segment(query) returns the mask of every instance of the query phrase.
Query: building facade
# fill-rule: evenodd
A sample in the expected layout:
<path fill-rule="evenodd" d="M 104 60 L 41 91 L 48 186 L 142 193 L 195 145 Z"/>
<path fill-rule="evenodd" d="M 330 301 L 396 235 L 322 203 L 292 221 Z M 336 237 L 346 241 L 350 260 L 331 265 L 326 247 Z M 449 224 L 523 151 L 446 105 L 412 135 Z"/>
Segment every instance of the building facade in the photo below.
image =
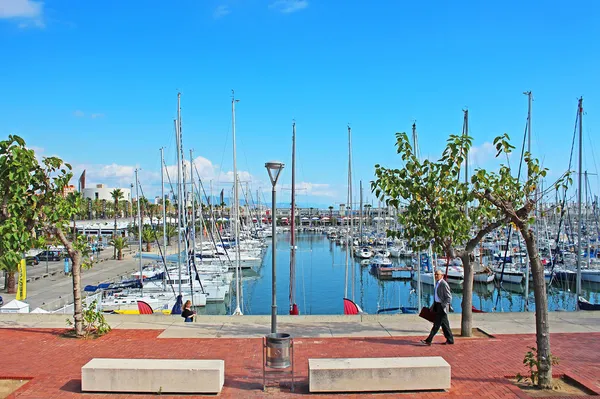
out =
<path fill-rule="evenodd" d="M 90 188 L 82 188 L 82 194 L 84 199 L 99 200 L 101 201 L 104 200 L 112 202 L 113 200 L 111 193 L 116 189 L 111 187 L 107 187 L 103 184 L 97 184 L 96 187 Z M 128 188 L 119 188 L 123 194 L 121 201 L 131 202 L 131 190 Z"/>

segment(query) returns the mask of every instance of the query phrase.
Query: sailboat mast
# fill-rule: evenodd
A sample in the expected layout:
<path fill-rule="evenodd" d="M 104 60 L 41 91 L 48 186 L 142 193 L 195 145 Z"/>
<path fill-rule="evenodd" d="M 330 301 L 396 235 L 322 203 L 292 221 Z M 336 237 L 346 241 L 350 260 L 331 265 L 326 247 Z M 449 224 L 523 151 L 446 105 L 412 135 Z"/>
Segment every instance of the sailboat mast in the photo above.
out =
<path fill-rule="evenodd" d="M 360 180 L 359 185 L 360 189 L 360 193 L 359 214 L 359 218 L 360 216 L 359 225 L 360 225 L 359 232 L 360 236 L 359 241 L 359 243 L 362 247 L 363 241 L 363 193 L 362 180 Z"/>
<path fill-rule="evenodd" d="M 138 170 L 136 167 L 135 172 L 136 188 L 137 206 L 138 228 L 139 255 L 140 280 L 141 291 L 141 295 L 143 298 L 143 279 L 144 281 L 143 275 L 142 252 L 142 225 L 141 214 L 140 207 L 141 209 L 141 204 L 139 192 Z"/>
<path fill-rule="evenodd" d="M 532 102 L 532 92 L 528 90 L 528 92 L 523 93 L 528 96 L 528 106 L 527 129 L 527 140 L 528 138 L 527 145 L 528 145 L 527 150 L 530 155 L 531 153 L 531 136 L 532 138 L 531 129 L 531 124 Z M 528 311 L 529 286 L 530 268 L 530 263 L 528 260 L 526 263 L 525 290 L 524 305 L 524 311 Z M 538 231 L 536 228 L 536 235 Z"/>
<path fill-rule="evenodd" d="M 463 130 L 463 134 L 466 138 L 469 134 L 468 129 L 468 109 L 464 109 L 466 110 L 463 110 L 464 114 Z M 468 159 L 469 155 L 467 150 L 467 152 L 465 155 L 465 184 L 469 185 L 469 164 Z M 468 208 L 468 203 L 465 209 L 465 213 L 468 218 L 469 211 Z"/>
<path fill-rule="evenodd" d="M 163 255 L 163 260 L 165 271 L 167 270 L 166 260 L 167 252 L 167 246 L 166 215 L 166 204 L 164 190 L 164 147 L 160 147 L 161 161 L 161 189 L 163 217 L 163 248 L 164 246 Z M 163 288 L 165 288 L 165 278 L 163 278 Z"/>
<path fill-rule="evenodd" d="M 240 250 L 238 217 L 239 211 L 238 186 L 238 181 L 236 157 L 236 144 L 235 103 L 240 100 L 235 99 L 234 91 L 232 89 L 232 115 L 233 155 L 233 163 L 234 181 L 233 198 L 234 202 L 232 208 L 232 214 L 230 218 L 234 225 L 236 248 L 236 308 L 233 315 L 242 315 L 241 304 L 240 306 L 241 300 L 240 301 L 241 292 L 240 273 L 241 267 Z"/>
<path fill-rule="evenodd" d="M 581 294 L 581 266 L 582 234 L 582 210 L 581 206 L 582 202 L 582 131 L 583 103 L 583 98 L 581 97 L 578 104 L 579 130 L 579 153 L 578 188 L 578 236 L 577 255 L 576 259 L 577 263 L 577 272 L 576 295 L 578 299 Z M 579 311 L 579 306 L 576 307 Z"/>
<path fill-rule="evenodd" d="M 175 122 L 177 154 L 177 166 L 178 208 L 178 277 L 179 281 L 178 286 L 178 292 L 181 297 L 182 293 L 181 283 L 182 273 L 181 246 L 183 224 L 182 223 L 182 218 L 184 210 L 183 200 L 184 201 L 183 195 L 182 182 L 183 175 L 182 166 L 183 158 L 182 160 L 181 125 L 181 108 L 180 103 L 181 97 L 181 93 L 178 93 L 177 98 L 177 118 Z"/>
<path fill-rule="evenodd" d="M 351 286 L 352 299 L 354 302 L 355 298 L 355 269 L 353 259 L 353 241 L 354 243 L 353 234 L 353 209 L 352 186 L 352 147 L 351 132 L 351 128 L 348 124 L 348 205 L 350 221 L 350 242 L 347 247 L 349 254 L 351 271 L 352 273 L 351 278 L 352 288 Z"/>
<path fill-rule="evenodd" d="M 191 249 L 192 261 L 190 264 L 190 268 L 189 272 L 190 278 L 190 288 L 192 293 L 191 298 L 193 304 L 193 286 L 194 276 L 195 270 L 192 270 L 192 266 L 195 266 L 196 258 L 196 222 L 195 218 L 196 214 L 195 203 L 195 192 L 194 188 L 193 167 L 193 150 L 191 149 L 189 150 L 190 156 L 190 172 L 189 176 L 190 178 L 191 204 L 191 217 L 192 227 L 190 231 L 191 235 L 192 251 Z"/>
<path fill-rule="evenodd" d="M 180 146 L 179 139 L 179 133 L 178 135 L 179 127 L 178 120 L 174 119 L 174 124 L 176 135 L 177 159 L 177 180 L 176 184 L 177 190 L 177 230 L 178 234 L 177 245 L 177 256 L 178 276 L 181 277 L 181 242 L 182 238 L 181 225 L 181 205 L 182 200 L 181 185 L 181 167 L 179 147 Z M 181 287 L 179 283 L 179 295 L 181 295 Z"/>
<path fill-rule="evenodd" d="M 292 169 L 291 173 L 292 177 L 291 190 L 291 219 L 290 262 L 290 285 L 289 289 L 290 293 L 290 315 L 299 315 L 298 307 L 295 300 L 295 254 L 296 250 L 295 243 L 295 233 L 296 235 L 295 226 L 295 159 L 296 137 L 296 124 L 293 120 L 292 129 Z"/>
<path fill-rule="evenodd" d="M 413 147 L 414 153 L 417 158 L 419 157 L 418 139 L 417 135 L 416 126 L 416 122 L 414 122 L 412 126 L 412 131 Z"/>

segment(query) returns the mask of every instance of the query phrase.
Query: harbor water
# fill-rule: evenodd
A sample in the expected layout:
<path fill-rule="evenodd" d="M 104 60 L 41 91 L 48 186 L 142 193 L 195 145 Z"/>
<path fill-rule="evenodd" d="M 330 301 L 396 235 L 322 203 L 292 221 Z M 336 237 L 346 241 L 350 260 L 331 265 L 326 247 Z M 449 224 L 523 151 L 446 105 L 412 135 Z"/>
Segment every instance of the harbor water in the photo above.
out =
<path fill-rule="evenodd" d="M 296 300 L 301 314 L 316 315 L 343 314 L 343 301 L 345 291 L 346 247 L 335 243 L 321 232 L 303 232 L 296 235 Z M 398 313 L 397 307 L 418 307 L 417 282 L 409 280 L 381 280 L 370 272 L 370 266 L 363 266 L 354 256 L 348 256 L 349 269 L 347 298 L 352 299 L 368 314 L 375 314 L 386 309 L 385 314 Z M 272 277 L 271 238 L 268 237 L 265 255 L 260 266 L 243 272 L 241 305 L 244 315 L 269 315 L 271 311 L 271 287 Z M 475 283 L 473 290 L 473 305 L 484 312 L 514 312 L 525 311 L 525 284 L 503 283 L 501 287 L 496 281 L 488 284 Z M 277 314 L 289 314 L 290 249 L 290 232 L 276 234 Z M 555 280 L 548 288 L 549 311 L 574 311 L 576 306 L 575 284 Z M 231 314 L 236 305 L 236 295 L 234 290 L 226 303 L 211 305 L 199 310 L 200 314 Z M 595 303 L 600 303 L 600 284 L 584 283 L 582 287 L 583 295 Z M 450 285 L 453 292 L 452 306 L 455 312 L 461 312 L 462 286 Z M 422 283 L 421 304 L 426 307 L 433 302 L 433 286 Z M 528 311 L 533 311 L 535 307 L 532 284 L 530 284 Z M 394 263 L 399 265 L 404 260 L 394 259 Z M 354 286 L 351 278 L 354 272 Z"/>

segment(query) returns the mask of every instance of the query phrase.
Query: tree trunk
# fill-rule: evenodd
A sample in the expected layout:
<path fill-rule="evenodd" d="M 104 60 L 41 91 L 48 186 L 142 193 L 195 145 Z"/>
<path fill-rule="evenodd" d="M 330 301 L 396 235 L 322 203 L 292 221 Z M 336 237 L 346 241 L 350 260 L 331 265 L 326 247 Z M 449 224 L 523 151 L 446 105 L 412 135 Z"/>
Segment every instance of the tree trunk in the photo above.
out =
<path fill-rule="evenodd" d="M 116 214 L 115 212 L 114 230 L 113 236 L 113 240 L 115 240 L 117 236 L 117 219 Z M 114 247 L 114 251 L 113 258 L 116 259 L 117 257 L 117 251 L 116 247 Z"/>
<path fill-rule="evenodd" d="M 552 389 L 552 362 L 550 348 L 550 342 L 548 316 L 548 305 L 546 287 L 544 276 L 544 270 L 539 257 L 535 236 L 528 229 L 528 225 L 521 229 L 521 234 L 526 244 L 533 278 L 533 282 L 535 302 L 536 335 L 537 351 L 537 359 L 539 363 L 538 372 L 538 387 L 542 389 Z"/>
<path fill-rule="evenodd" d="M 474 276 L 473 266 L 470 259 L 470 252 L 465 251 L 461 253 L 461 258 L 463 265 L 464 271 L 463 294 L 463 298 L 461 306 L 462 313 L 461 318 L 461 337 L 472 337 L 472 310 L 473 274 Z"/>
<path fill-rule="evenodd" d="M 6 275 L 7 286 L 7 290 L 8 294 L 15 294 L 16 292 L 16 281 L 15 272 L 8 272 Z"/>
<path fill-rule="evenodd" d="M 57 227 L 53 227 L 53 231 L 67 250 L 67 251 L 72 262 L 72 268 L 71 270 L 73 287 L 74 309 L 74 325 L 76 334 L 79 338 L 84 336 L 83 321 L 83 310 L 81 292 L 81 266 L 82 258 L 81 252 L 75 249 L 71 241 L 65 235 L 61 228 Z"/>
<path fill-rule="evenodd" d="M 148 242 L 146 244 L 146 252 L 150 252 L 151 250 L 151 244 L 152 243 Z"/>
<path fill-rule="evenodd" d="M 72 266 L 73 293 L 74 299 L 74 319 L 75 329 L 77 336 L 84 336 L 83 325 L 83 310 L 81 292 L 81 255 L 79 251 L 74 251 L 73 256 L 71 257 L 73 265 Z"/>

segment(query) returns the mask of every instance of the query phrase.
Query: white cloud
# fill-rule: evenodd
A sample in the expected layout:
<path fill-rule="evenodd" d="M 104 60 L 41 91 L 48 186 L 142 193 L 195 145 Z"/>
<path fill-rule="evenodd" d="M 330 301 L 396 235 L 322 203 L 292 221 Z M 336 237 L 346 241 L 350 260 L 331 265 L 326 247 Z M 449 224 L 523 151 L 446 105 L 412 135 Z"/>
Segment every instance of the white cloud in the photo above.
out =
<path fill-rule="evenodd" d="M 102 113 L 92 113 L 90 117 L 93 119 L 104 117 L 104 114 Z"/>
<path fill-rule="evenodd" d="M 486 142 L 478 146 L 474 146 L 470 148 L 469 155 L 469 161 L 472 165 L 482 167 L 488 162 L 494 159 L 496 154 L 496 149 L 493 143 L 489 142 Z"/>
<path fill-rule="evenodd" d="M 220 5 L 215 9 L 213 13 L 213 17 L 214 19 L 218 19 L 230 14 L 231 10 L 230 10 L 229 6 L 225 5 Z"/>
<path fill-rule="evenodd" d="M 293 13 L 299 11 L 308 7 L 308 0 L 277 0 L 269 5 L 269 8 L 274 9 L 282 13 Z"/>
<path fill-rule="evenodd" d="M 73 180 L 76 181 L 84 170 L 86 170 L 86 185 L 91 186 L 98 184 L 104 184 L 109 187 L 129 188 L 130 184 L 135 182 L 135 169 L 138 168 L 138 175 L 140 183 L 146 196 L 151 197 L 160 192 L 161 172 L 160 167 L 156 170 L 146 170 L 134 165 L 125 165 L 114 163 L 109 164 L 81 164 L 73 165 Z M 193 177 L 197 181 L 198 174 L 205 185 L 207 190 L 210 179 L 217 187 L 223 183 L 230 184 L 233 182 L 233 171 L 222 171 L 208 159 L 198 155 L 194 160 L 194 166 Z M 258 182 L 248 171 L 238 171 L 239 180 L 242 182 L 251 182 L 255 184 Z M 171 182 L 174 184 L 177 178 L 177 165 L 167 165 L 166 170 Z M 186 160 L 183 165 L 188 182 L 190 174 L 190 162 Z M 165 188 L 166 192 L 170 192 L 170 183 L 165 174 Z"/>
<path fill-rule="evenodd" d="M 324 197 L 333 198 L 337 197 L 337 192 L 332 188 L 330 184 L 320 183 L 300 182 L 296 183 L 296 187 L 297 195 L 303 195 L 319 197 Z M 291 190 L 291 185 L 282 185 L 282 190 Z"/>
<path fill-rule="evenodd" d="M 76 117 L 84 117 L 85 115 L 85 113 L 84 112 L 80 110 L 77 110 L 73 112 L 73 115 Z"/>
<path fill-rule="evenodd" d="M 45 26 L 43 18 L 43 7 L 44 3 L 40 1 L 26 0 L 0 0 L 0 19 L 15 19 L 20 21 L 18 25 L 19 28 L 26 28 L 32 26 L 42 28 Z"/>

